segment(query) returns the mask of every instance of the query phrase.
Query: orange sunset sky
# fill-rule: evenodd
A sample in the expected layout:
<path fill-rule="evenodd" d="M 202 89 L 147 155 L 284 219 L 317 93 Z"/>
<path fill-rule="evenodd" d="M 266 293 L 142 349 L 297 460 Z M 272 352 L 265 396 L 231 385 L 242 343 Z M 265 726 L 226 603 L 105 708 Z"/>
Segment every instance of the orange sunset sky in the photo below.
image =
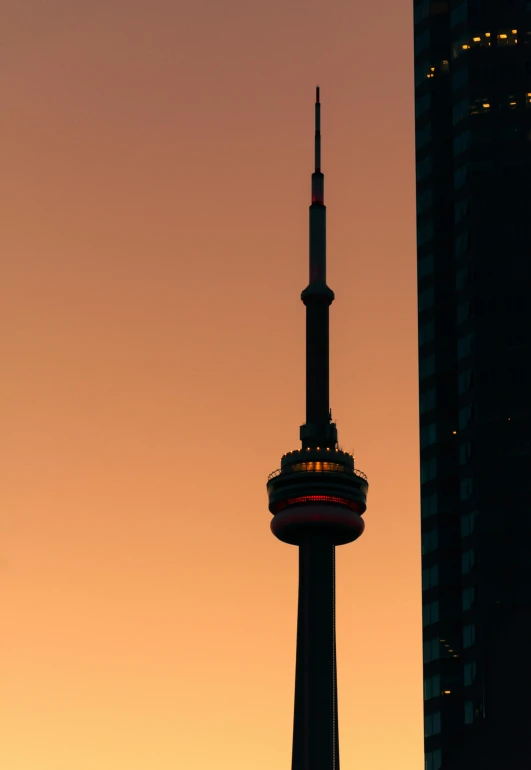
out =
<path fill-rule="evenodd" d="M 331 402 L 341 442 L 370 480 L 365 535 L 337 552 L 339 719 L 342 770 L 422 770 L 422 682 L 416 320 L 412 0 L 190 0 L 1 0 L 1 291 L 0 676 L 0 768 L 16 770 L 289 770 L 291 757 L 295 661 L 297 551 L 272 537 L 264 483 L 284 452 L 297 447 L 299 426 L 304 420 L 304 309 L 299 296 L 307 281 L 308 235 L 315 85 L 321 85 L 325 193 L 328 210 L 328 280 L 337 297 L 331 309 Z"/>

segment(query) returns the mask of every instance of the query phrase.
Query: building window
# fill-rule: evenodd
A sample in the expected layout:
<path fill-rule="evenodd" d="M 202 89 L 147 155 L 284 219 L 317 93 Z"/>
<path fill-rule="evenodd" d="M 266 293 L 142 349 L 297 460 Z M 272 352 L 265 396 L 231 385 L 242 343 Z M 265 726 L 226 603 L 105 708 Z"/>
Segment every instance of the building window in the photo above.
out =
<path fill-rule="evenodd" d="M 477 511 L 473 511 L 461 517 L 461 536 L 466 537 L 470 535 L 474 530 L 475 526 L 475 522 Z"/>
<path fill-rule="evenodd" d="M 468 280 L 468 267 L 463 267 L 458 270 L 456 274 L 456 288 L 458 291 L 462 290 L 466 287 Z"/>
<path fill-rule="evenodd" d="M 423 605 L 422 611 L 423 623 L 423 627 L 425 627 L 439 622 L 439 601 L 435 601 L 430 603 Z"/>
<path fill-rule="evenodd" d="M 433 566 L 422 570 L 422 589 L 427 590 L 437 586 L 439 581 L 439 568 L 437 564 Z"/>
<path fill-rule="evenodd" d="M 469 70 L 467 65 L 463 66 L 454 68 L 452 74 L 452 90 L 456 91 L 468 84 L 469 76 Z"/>
<path fill-rule="evenodd" d="M 424 679 L 424 699 L 427 700 L 440 696 L 441 687 L 440 686 L 440 675 L 434 675 Z"/>
<path fill-rule="evenodd" d="M 433 157 L 429 156 L 416 164 L 416 177 L 417 181 L 421 181 L 427 177 L 432 174 L 433 169 L 433 165 L 432 158 Z"/>
<path fill-rule="evenodd" d="M 462 553 L 462 574 L 468 574 L 474 566 L 475 560 L 475 554 L 474 549 L 470 549 Z"/>
<path fill-rule="evenodd" d="M 421 449 L 431 445 L 435 443 L 437 439 L 437 432 L 435 423 L 431 423 L 423 427 L 420 431 L 420 443 Z"/>
<path fill-rule="evenodd" d="M 474 720 L 474 703 L 471 701 L 466 701 L 464 705 L 464 718 L 465 724 L 472 724 Z"/>
<path fill-rule="evenodd" d="M 430 187 L 417 196 L 417 216 L 418 216 L 429 210 L 433 204 L 433 189 Z M 433 237 L 433 221 L 428 224 L 419 226 L 417 230 L 417 245 L 420 246 L 427 240 Z M 424 233 L 420 232 L 424 229 Z"/>
<path fill-rule="evenodd" d="M 473 344 L 474 340 L 472 332 L 465 337 L 458 339 L 457 351 L 457 355 L 459 359 L 469 356 L 473 350 Z"/>
<path fill-rule="evenodd" d="M 475 642 L 475 624 L 468 624 L 463 627 L 463 647 L 468 648 L 472 646 Z"/>
<path fill-rule="evenodd" d="M 421 149 L 431 142 L 432 138 L 432 124 L 428 123 L 427 125 L 420 129 L 416 130 L 416 149 L 417 151 Z"/>
<path fill-rule="evenodd" d="M 432 253 L 418 260 L 417 265 L 417 271 L 418 279 L 420 279 L 432 274 L 433 274 L 434 270 L 434 257 Z"/>
<path fill-rule="evenodd" d="M 431 481 L 436 477 L 437 473 L 437 459 L 435 457 L 425 460 L 421 460 L 421 483 L 425 483 Z"/>
<path fill-rule="evenodd" d="M 457 225 L 459 223 L 468 217 L 470 208 L 470 202 L 469 198 L 465 198 L 455 203 L 454 208 L 454 221 Z"/>
<path fill-rule="evenodd" d="M 428 663 L 439 659 L 440 655 L 440 643 L 438 638 L 434 639 L 426 640 L 423 643 L 423 662 Z"/>
<path fill-rule="evenodd" d="M 439 734 L 441 731 L 441 712 L 437 711 L 432 714 L 426 714 L 424 720 L 424 733 L 425 737 L 430 737 L 430 736 Z"/>
<path fill-rule="evenodd" d="M 459 453 L 460 465 L 464 465 L 470 460 L 472 451 L 472 445 L 469 441 L 464 443 L 459 446 Z"/>
<path fill-rule="evenodd" d="M 471 497 L 473 492 L 473 477 L 467 477 L 460 480 L 460 500 L 465 501 Z"/>
<path fill-rule="evenodd" d="M 464 371 L 459 373 L 458 378 L 458 393 L 461 395 L 465 393 L 471 386 L 472 382 L 472 369 L 468 369 Z"/>
<path fill-rule="evenodd" d="M 467 427 L 471 419 L 472 415 L 472 405 L 467 405 L 459 409 L 458 416 L 458 425 L 459 429 L 463 429 Z"/>
<path fill-rule="evenodd" d="M 462 301 L 457 307 L 457 323 L 460 324 L 465 322 L 468 320 L 470 313 L 470 303 L 467 301 Z"/>
<path fill-rule="evenodd" d="M 432 354 L 428 356 L 424 356 L 419 359 L 419 377 L 421 380 L 426 378 L 434 374 L 435 370 L 435 356 L 436 355 Z"/>
<path fill-rule="evenodd" d="M 475 680 L 476 674 L 476 661 L 471 661 L 464 664 L 464 686 L 471 686 Z"/>
<path fill-rule="evenodd" d="M 451 26 L 452 28 L 463 22 L 467 21 L 467 2 L 463 1 L 451 10 Z"/>
<path fill-rule="evenodd" d="M 434 340 L 435 324 L 433 320 L 419 324 L 419 346 L 423 345 Z"/>
<path fill-rule="evenodd" d="M 432 388 L 420 394 L 419 400 L 420 414 L 422 415 L 434 409 L 436 404 L 436 392 L 435 388 Z"/>
<path fill-rule="evenodd" d="M 417 118 L 421 116 L 431 108 L 431 93 L 429 90 L 428 92 L 419 97 L 415 101 L 415 114 Z M 467 103 L 467 110 L 468 108 L 468 101 Z"/>
<path fill-rule="evenodd" d="M 470 246 L 470 233 L 471 232 L 467 231 L 457 236 L 455 246 L 455 251 L 457 257 L 462 256 L 469 250 Z"/>
<path fill-rule="evenodd" d="M 473 605 L 475 601 L 476 595 L 476 590 L 474 586 L 465 588 L 462 592 L 462 608 L 463 612 L 470 610 Z"/>
<path fill-rule="evenodd" d="M 432 285 L 431 287 L 419 293 L 418 300 L 418 308 L 420 312 L 427 310 L 433 307 L 435 299 L 434 287 Z"/>
<path fill-rule="evenodd" d="M 435 529 L 429 532 L 422 533 L 421 539 L 422 547 L 422 555 L 424 555 L 432 552 L 438 548 L 438 531 L 439 530 Z"/>
<path fill-rule="evenodd" d="M 465 185 L 468 180 L 468 164 L 466 164 L 461 166 L 454 171 L 454 185 L 455 189 L 458 189 Z"/>
<path fill-rule="evenodd" d="M 419 0 L 419 2 L 415 4 L 414 13 L 414 23 L 416 24 L 424 19 L 429 17 L 429 12 L 430 0 Z"/>
<path fill-rule="evenodd" d="M 419 248 L 429 241 L 433 239 L 434 226 L 433 225 L 433 220 L 429 220 L 421 224 L 417 226 L 417 247 Z M 418 202 L 422 200 L 422 195 L 418 197 Z M 431 195 L 431 190 L 428 191 Z M 428 203 L 431 205 L 431 202 Z"/>
<path fill-rule="evenodd" d="M 466 118 L 469 114 L 469 101 L 468 97 L 466 97 L 453 106 L 453 122 L 455 126 L 457 124 Z"/>
<path fill-rule="evenodd" d="M 420 34 L 415 36 L 415 55 L 417 56 L 429 47 L 430 43 L 430 30 L 426 29 Z"/>
<path fill-rule="evenodd" d="M 442 764 L 442 754 L 441 749 L 436 749 L 436 750 L 425 753 L 425 770 L 441 770 Z"/>
<path fill-rule="evenodd" d="M 470 149 L 471 143 L 471 132 L 468 130 L 462 132 L 454 138 L 453 143 L 453 154 L 457 156 L 466 151 Z"/>
<path fill-rule="evenodd" d="M 421 518 L 424 519 L 436 514 L 437 512 L 437 495 L 438 494 L 434 493 L 421 499 Z"/>

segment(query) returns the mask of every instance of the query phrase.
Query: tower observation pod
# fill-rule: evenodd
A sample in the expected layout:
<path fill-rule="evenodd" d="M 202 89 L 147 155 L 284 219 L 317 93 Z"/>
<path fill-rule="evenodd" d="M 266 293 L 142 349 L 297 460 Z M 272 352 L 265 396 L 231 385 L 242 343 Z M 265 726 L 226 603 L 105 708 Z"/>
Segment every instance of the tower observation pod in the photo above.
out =
<path fill-rule="evenodd" d="M 280 469 L 270 474 L 267 483 L 272 532 L 279 540 L 299 547 L 299 582 L 292 770 L 339 770 L 339 755 L 335 615 L 335 547 L 354 541 L 363 533 L 368 487 L 367 476 L 355 468 L 354 457 L 338 448 L 336 425 L 332 421 L 329 399 L 329 309 L 335 295 L 326 283 L 326 210 L 324 202 L 324 178 L 321 169 L 320 94 L 317 87 L 315 109 L 315 168 L 312 179 L 309 231 L 309 283 L 300 296 L 306 308 L 306 423 L 300 427 L 301 447 L 282 456 Z"/>

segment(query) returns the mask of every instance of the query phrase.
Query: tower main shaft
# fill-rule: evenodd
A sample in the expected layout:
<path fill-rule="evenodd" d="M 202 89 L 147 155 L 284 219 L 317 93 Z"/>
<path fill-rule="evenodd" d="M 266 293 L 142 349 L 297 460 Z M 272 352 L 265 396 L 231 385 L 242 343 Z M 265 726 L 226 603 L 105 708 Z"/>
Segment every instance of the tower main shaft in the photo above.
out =
<path fill-rule="evenodd" d="M 354 457 L 338 448 L 336 425 L 332 423 L 329 401 L 329 308 L 335 296 L 326 283 L 326 209 L 324 203 L 324 179 L 321 169 L 320 94 L 317 88 L 315 110 L 315 168 L 312 177 L 312 198 L 310 210 L 309 284 L 300 296 L 306 307 L 306 421 L 300 430 L 302 448 L 283 455 L 280 469 L 270 474 L 267 484 L 272 532 L 283 542 L 299 546 L 299 582 L 294 720 L 292 770 L 339 770 L 339 754 L 335 620 L 335 546 L 354 541 L 363 532 L 368 484 L 366 476 L 354 468 Z"/>

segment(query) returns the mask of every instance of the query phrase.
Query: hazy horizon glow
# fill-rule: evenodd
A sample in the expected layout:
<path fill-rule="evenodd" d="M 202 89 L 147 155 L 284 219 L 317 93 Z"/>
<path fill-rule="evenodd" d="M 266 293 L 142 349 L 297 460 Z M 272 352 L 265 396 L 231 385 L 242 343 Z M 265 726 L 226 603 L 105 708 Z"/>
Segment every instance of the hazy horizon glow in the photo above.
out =
<path fill-rule="evenodd" d="M 190 6 L 165 0 L 96 0 L 90 3 L 5 2 L 2 227 L 2 480 L 0 766 L 9 770 L 267 770 L 291 766 L 298 552 L 271 536 L 265 482 L 283 453 L 298 446 L 298 429 L 304 418 L 304 310 L 299 294 L 306 284 L 315 85 L 321 87 L 323 154 L 328 225 L 328 281 L 337 296 L 331 310 L 331 403 L 341 443 L 370 481 L 365 534 L 337 552 L 339 722 L 342 770 L 422 770 L 422 680 L 417 388 L 412 16 L 411 1 L 374 3 L 278 1 L 263 4 L 199 0 Z"/>

